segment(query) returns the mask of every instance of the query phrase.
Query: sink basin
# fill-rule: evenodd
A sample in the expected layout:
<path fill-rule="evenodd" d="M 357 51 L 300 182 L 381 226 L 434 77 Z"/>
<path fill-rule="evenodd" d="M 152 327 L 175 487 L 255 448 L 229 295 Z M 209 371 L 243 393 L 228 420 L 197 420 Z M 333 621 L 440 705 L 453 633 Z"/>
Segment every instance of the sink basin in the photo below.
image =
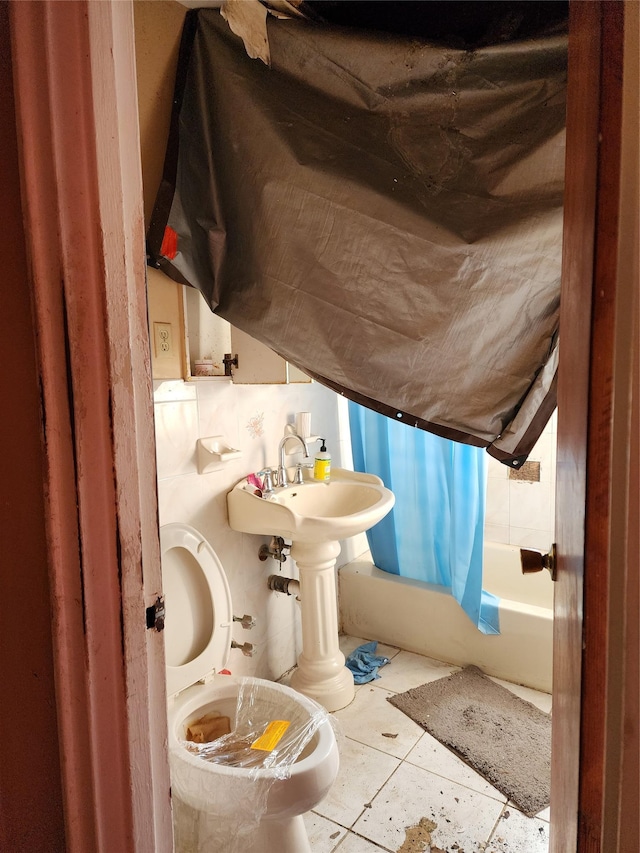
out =
<path fill-rule="evenodd" d="M 292 541 L 290 553 L 299 571 L 302 638 L 302 648 L 297 667 L 291 678 L 292 687 L 323 705 L 330 713 L 345 707 L 354 699 L 354 680 L 339 647 L 335 563 L 340 550 L 340 541 L 369 529 L 384 517 L 394 505 L 395 497 L 377 476 L 332 468 L 330 483 L 314 481 L 308 468 L 303 471 L 305 482 L 276 489 L 270 499 L 256 496 L 243 478 L 227 495 L 230 528 L 240 532 L 277 536 Z"/>
<path fill-rule="evenodd" d="M 266 500 L 245 489 L 246 481 L 242 479 L 228 494 L 227 499 L 230 527 L 240 532 L 280 536 L 293 542 L 315 543 L 341 540 L 368 530 L 390 511 L 395 501 L 394 495 L 377 476 L 333 468 L 329 484 L 308 479 L 302 484 L 294 484 L 275 490 L 273 499 Z"/>

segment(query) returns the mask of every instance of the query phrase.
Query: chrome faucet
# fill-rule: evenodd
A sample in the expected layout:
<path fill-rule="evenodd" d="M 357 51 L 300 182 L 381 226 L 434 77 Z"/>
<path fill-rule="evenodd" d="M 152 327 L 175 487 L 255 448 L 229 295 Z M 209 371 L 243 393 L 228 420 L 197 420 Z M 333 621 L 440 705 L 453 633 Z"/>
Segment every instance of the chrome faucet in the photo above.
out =
<path fill-rule="evenodd" d="M 277 486 L 287 486 L 289 483 L 287 472 L 284 460 L 284 455 L 285 445 L 288 440 L 297 440 L 302 446 L 304 452 L 304 456 L 308 458 L 309 455 L 306 443 L 302 437 L 294 432 L 292 432 L 285 435 L 280 441 L 278 449 L 279 464 L 277 470 Z"/>

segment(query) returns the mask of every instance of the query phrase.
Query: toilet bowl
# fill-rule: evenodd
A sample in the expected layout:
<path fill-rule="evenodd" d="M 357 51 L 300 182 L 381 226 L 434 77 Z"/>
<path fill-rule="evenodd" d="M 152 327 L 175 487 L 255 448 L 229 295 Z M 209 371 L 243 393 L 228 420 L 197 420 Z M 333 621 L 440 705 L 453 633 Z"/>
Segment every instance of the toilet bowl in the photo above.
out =
<path fill-rule="evenodd" d="M 217 850 L 228 853 L 311 853 L 302 815 L 325 798 L 338 772 L 338 750 L 331 722 L 324 715 L 307 745 L 284 779 L 280 770 L 236 767 L 209 762 L 189 751 L 183 744 L 186 728 L 192 721 L 213 711 L 234 720 L 240 680 L 228 675 L 217 675 L 202 684 L 202 680 L 225 668 L 230 651 L 233 620 L 230 592 L 223 568 L 211 546 L 197 530 L 185 524 L 167 524 L 160 529 L 163 578 L 166 605 L 165 644 L 167 663 L 169 761 L 171 773 L 176 851 Z M 324 711 L 316 702 L 286 686 L 261 679 L 243 679 L 251 689 L 253 708 L 264 706 L 265 720 L 272 719 L 275 708 L 279 719 L 317 719 Z"/>

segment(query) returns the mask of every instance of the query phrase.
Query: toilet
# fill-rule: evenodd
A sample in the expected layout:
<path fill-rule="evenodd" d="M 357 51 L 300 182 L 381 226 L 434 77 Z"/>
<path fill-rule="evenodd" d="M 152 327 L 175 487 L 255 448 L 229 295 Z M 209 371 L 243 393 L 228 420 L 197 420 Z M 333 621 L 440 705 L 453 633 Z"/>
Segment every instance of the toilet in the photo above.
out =
<path fill-rule="evenodd" d="M 231 647 L 233 618 L 230 589 L 222 566 L 209 542 L 195 529 L 185 524 L 171 523 L 160 528 L 163 583 L 166 604 L 165 643 L 168 701 L 168 740 L 174 816 L 175 846 L 176 852 L 217 851 L 229 853 L 311 853 L 302 815 L 316 806 L 328 792 L 338 774 L 338 748 L 330 719 L 323 720 L 285 779 L 277 769 L 248 769 L 209 762 L 189 751 L 182 743 L 187 726 L 193 721 L 214 711 L 234 719 L 240 680 L 220 673 L 226 666 Z M 265 706 L 265 719 L 286 719 L 315 716 L 324 710 L 313 700 L 284 685 L 261 679 L 246 679 L 257 707 Z"/>

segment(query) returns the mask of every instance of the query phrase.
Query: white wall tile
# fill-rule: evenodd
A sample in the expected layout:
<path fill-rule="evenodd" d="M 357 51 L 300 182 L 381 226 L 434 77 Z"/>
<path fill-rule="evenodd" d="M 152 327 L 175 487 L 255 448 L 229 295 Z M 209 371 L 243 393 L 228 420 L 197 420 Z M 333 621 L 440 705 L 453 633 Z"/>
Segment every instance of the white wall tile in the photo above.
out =
<path fill-rule="evenodd" d="M 224 383 L 212 382 L 202 382 L 197 384 L 197 391 L 200 437 L 206 437 L 216 435 L 222 435 L 231 446 L 241 450 L 237 408 L 234 404 L 234 385 L 229 381 Z"/>
<path fill-rule="evenodd" d="M 176 402 L 196 399 L 196 385 L 182 380 L 154 380 L 153 385 L 153 399 L 154 403 L 165 402 Z"/>
<path fill-rule="evenodd" d="M 193 523 L 193 520 L 200 511 L 209 498 L 208 492 L 202 489 L 202 480 L 196 472 L 186 475 L 174 477 L 161 481 L 158 491 L 158 498 L 159 520 L 161 526 L 173 522 Z"/>
<path fill-rule="evenodd" d="M 544 530 L 550 530 L 551 514 L 551 484 L 547 482 L 533 483 L 514 481 L 510 481 L 509 498 L 510 526 Z"/>
<path fill-rule="evenodd" d="M 485 520 L 485 524 L 490 525 L 509 526 L 510 518 L 510 502 L 509 498 L 510 490 L 510 482 L 505 479 L 501 479 L 489 478 L 487 484 L 487 498 Z"/>
<path fill-rule="evenodd" d="M 488 459 L 488 463 L 487 474 L 488 478 L 492 478 L 504 480 L 508 480 L 509 471 L 508 467 L 494 458 L 489 456 Z"/>
<path fill-rule="evenodd" d="M 510 528 L 506 525 L 485 524 L 485 537 L 486 541 L 491 542 L 505 544 L 510 544 Z"/>
<path fill-rule="evenodd" d="M 348 539 L 340 542 L 341 550 L 336 562 L 337 567 L 343 566 L 359 557 L 364 553 L 369 551 L 369 547 L 366 533 L 362 533 Z"/>
<path fill-rule="evenodd" d="M 515 527 L 510 527 L 510 540 L 509 544 L 524 548 L 529 548 L 546 552 L 549 550 L 553 540 L 553 533 L 550 531 L 537 530 Z"/>
<path fill-rule="evenodd" d="M 196 472 L 196 441 L 198 437 L 198 409 L 196 400 L 176 402 L 165 402 L 156 404 L 154 408 L 158 475 L 158 479 Z"/>
<path fill-rule="evenodd" d="M 553 416 L 529 455 L 529 461 L 540 462 L 540 482 L 529 482 L 509 479 L 509 468 L 494 460 L 489 459 L 485 532 L 486 541 L 539 547 L 529 543 L 552 541 L 554 537 L 555 521 L 556 445 L 556 412 Z M 508 509 L 505 514 L 505 487 L 508 498 Z"/>

